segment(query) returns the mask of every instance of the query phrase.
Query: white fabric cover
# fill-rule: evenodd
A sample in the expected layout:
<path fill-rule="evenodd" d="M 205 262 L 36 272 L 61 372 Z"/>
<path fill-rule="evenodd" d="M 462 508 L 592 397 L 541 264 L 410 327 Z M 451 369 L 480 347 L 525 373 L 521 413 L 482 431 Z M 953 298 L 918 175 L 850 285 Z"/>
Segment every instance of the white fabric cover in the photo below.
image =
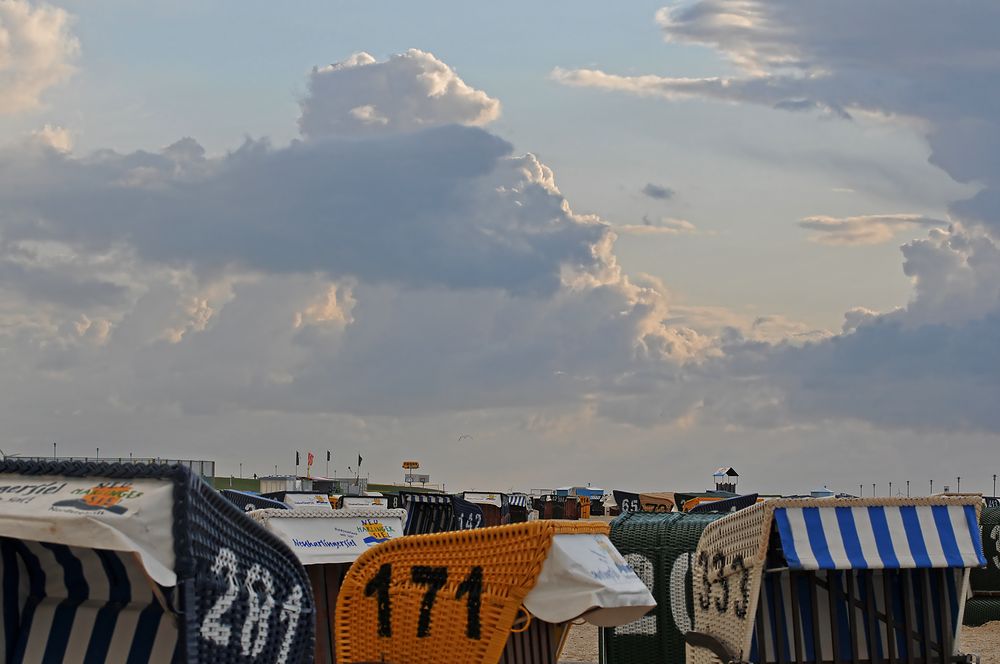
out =
<path fill-rule="evenodd" d="M 62 476 L 29 476 L 13 474 L 0 474 L 0 535 L 17 539 L 61 544 L 84 548 L 95 548 L 138 554 L 145 570 L 154 581 L 164 586 L 176 586 L 174 547 L 172 533 L 174 496 L 172 479 L 131 479 L 73 478 Z"/>
<path fill-rule="evenodd" d="M 646 586 L 605 535 L 591 534 L 559 534 L 554 536 L 552 544 L 535 586 L 526 597 L 524 603 L 526 609 L 545 622 L 558 623 L 582 617 L 590 623 L 600 626 L 616 626 L 637 620 L 656 606 L 656 602 Z"/>
<path fill-rule="evenodd" d="M 401 509 L 350 509 L 330 510 L 322 508 L 304 508 L 293 510 L 256 510 L 247 514 L 281 539 L 294 551 L 303 565 L 331 563 L 351 563 L 365 550 L 380 543 L 402 535 L 406 511 Z"/>

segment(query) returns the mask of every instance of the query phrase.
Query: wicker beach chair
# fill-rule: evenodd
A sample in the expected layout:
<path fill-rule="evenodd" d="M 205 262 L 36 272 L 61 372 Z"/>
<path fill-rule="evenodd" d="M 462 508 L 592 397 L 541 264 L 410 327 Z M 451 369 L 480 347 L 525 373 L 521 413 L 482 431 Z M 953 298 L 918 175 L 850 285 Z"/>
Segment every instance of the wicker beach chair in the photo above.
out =
<path fill-rule="evenodd" d="M 509 520 L 512 524 L 528 522 L 528 513 L 532 508 L 529 495 L 524 494 L 510 494 L 508 498 L 509 510 Z"/>
<path fill-rule="evenodd" d="M 461 497 L 467 501 L 478 505 L 483 515 L 483 526 L 488 527 L 501 525 L 504 511 L 504 507 L 507 502 L 507 498 L 502 492 L 464 492 Z"/>
<path fill-rule="evenodd" d="M 258 510 L 247 514 L 288 545 L 306 569 L 311 585 L 316 608 L 315 619 L 316 646 L 314 660 L 316 664 L 333 664 L 337 661 L 334 652 L 333 623 L 337 599 L 343 579 L 351 565 L 362 553 L 377 545 L 402 536 L 406 513 L 404 509 L 369 508 L 365 509 L 349 508 L 334 510 L 319 508 L 290 510 L 274 509 Z"/>
<path fill-rule="evenodd" d="M 704 529 L 723 515 L 716 514 L 696 514 L 630 511 L 611 522 L 610 540 L 649 588 L 657 602 L 657 608 L 636 621 L 601 630 L 601 661 L 607 664 L 682 664 L 685 656 L 684 633 L 693 628 L 693 608 L 688 584 L 693 566 L 693 556 Z"/>
<path fill-rule="evenodd" d="M 0 461 L 0 626 L 5 662 L 200 663 L 242 663 L 263 662 L 305 664 L 311 660 L 313 645 L 313 604 L 306 576 L 291 550 L 183 466 L 15 461 Z"/>
<path fill-rule="evenodd" d="M 790 662 L 922 664 L 970 661 L 957 650 L 970 569 L 985 564 L 977 521 L 978 497 L 937 497 L 918 499 L 774 499 L 721 518 L 706 528 L 697 549 L 693 580 L 694 630 L 687 633 L 687 664 L 726 662 L 781 663 Z"/>
<path fill-rule="evenodd" d="M 429 534 L 450 531 L 453 524 L 453 504 L 452 495 L 401 491 L 402 507 L 407 511 L 407 519 L 403 530 L 406 535 Z"/>
<path fill-rule="evenodd" d="M 987 506 L 982 509 L 980 520 L 980 530 L 987 562 L 986 567 L 972 570 L 970 574 L 971 597 L 966 604 L 963 623 L 968 626 L 977 626 L 993 621 L 1000 620 L 1000 507 Z"/>
<path fill-rule="evenodd" d="M 253 493 L 249 492 L 230 489 L 224 489 L 219 491 L 221 495 L 245 512 L 262 509 L 282 509 L 287 510 L 291 508 L 282 502 Z"/>
<path fill-rule="evenodd" d="M 481 505 L 469 501 L 457 495 L 452 496 L 452 523 L 449 530 L 463 530 L 479 528 L 486 526 L 484 515 L 484 511 Z"/>
<path fill-rule="evenodd" d="M 341 588 L 335 619 L 338 663 L 381 662 L 391 664 L 461 663 L 466 664 L 555 664 L 570 622 L 582 616 L 595 624 L 612 625 L 632 621 L 655 605 L 650 593 L 606 538 L 607 524 L 536 521 L 528 523 L 397 539 L 364 553 L 350 570 Z"/>

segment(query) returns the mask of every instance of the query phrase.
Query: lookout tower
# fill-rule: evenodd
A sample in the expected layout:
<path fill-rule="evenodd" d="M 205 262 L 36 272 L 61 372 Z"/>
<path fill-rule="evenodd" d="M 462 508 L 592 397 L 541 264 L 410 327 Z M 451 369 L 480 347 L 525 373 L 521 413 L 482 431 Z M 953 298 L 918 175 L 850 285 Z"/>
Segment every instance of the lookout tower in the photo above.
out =
<path fill-rule="evenodd" d="M 715 482 L 715 491 L 725 491 L 735 493 L 739 475 L 733 467 L 719 467 L 713 474 L 713 478 Z"/>

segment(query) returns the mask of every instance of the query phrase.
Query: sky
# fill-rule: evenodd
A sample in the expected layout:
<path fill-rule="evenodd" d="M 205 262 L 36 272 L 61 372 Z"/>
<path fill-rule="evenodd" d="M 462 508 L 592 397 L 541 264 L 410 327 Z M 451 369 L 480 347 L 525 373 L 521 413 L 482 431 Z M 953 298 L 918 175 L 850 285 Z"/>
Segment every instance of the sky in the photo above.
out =
<path fill-rule="evenodd" d="M 988 1 L 946 4 L 924 0 L 691 0 L 683 2 L 411 3 L 232 3 L 0 0 L 0 409 L 5 453 L 89 455 L 211 458 L 222 474 L 291 471 L 295 450 L 334 454 L 333 470 L 344 471 L 360 453 L 373 480 L 401 478 L 400 462 L 412 458 L 447 488 L 531 489 L 576 484 L 654 490 L 704 489 L 717 465 L 735 465 L 747 490 L 798 492 L 824 485 L 849 492 L 951 485 L 992 493 L 1000 398 L 1000 46 L 994 33 L 1000 10 Z"/>

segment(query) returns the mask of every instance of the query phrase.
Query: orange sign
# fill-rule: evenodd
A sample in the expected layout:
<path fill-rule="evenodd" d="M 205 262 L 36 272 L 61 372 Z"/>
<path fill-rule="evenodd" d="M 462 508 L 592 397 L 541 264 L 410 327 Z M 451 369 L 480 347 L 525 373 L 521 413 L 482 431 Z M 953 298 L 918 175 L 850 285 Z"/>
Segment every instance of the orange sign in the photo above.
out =
<path fill-rule="evenodd" d="M 421 468 L 419 462 L 415 461 L 404 461 L 402 464 L 402 468 L 408 470 Z"/>

